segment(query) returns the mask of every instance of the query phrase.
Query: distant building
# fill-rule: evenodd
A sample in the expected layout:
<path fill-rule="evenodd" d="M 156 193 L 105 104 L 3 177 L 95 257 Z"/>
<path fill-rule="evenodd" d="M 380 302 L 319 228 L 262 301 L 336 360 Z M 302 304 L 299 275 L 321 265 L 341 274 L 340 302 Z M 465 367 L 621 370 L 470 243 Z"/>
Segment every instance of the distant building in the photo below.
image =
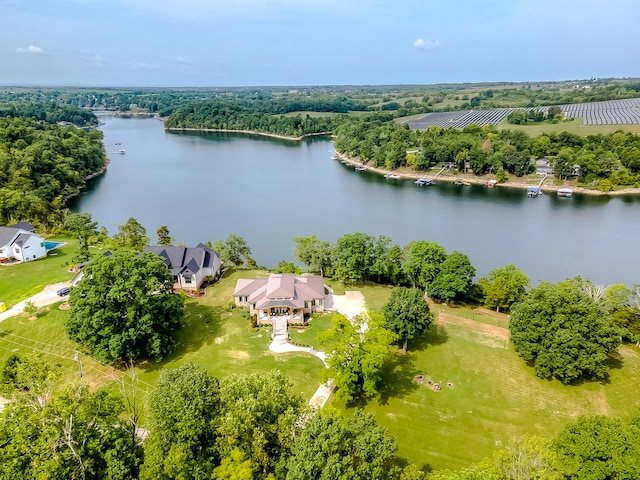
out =
<path fill-rule="evenodd" d="M 29 261 L 48 256 L 44 243 L 46 240 L 33 232 L 34 228 L 29 224 L 25 222 L 21 222 L 15 226 L 7 227 L 0 227 L 0 261 L 6 261 L 10 259 L 14 259 L 20 261 Z M 17 225 L 21 225 L 27 228 L 16 227 Z"/>

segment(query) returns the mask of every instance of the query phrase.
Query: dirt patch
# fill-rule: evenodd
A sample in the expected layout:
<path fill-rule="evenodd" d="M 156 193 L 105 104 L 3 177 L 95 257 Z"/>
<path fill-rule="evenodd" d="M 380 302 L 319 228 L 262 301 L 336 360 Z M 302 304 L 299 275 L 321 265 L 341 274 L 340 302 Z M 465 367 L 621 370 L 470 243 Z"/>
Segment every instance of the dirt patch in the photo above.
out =
<path fill-rule="evenodd" d="M 468 319 L 441 312 L 438 316 L 438 326 L 445 326 L 449 324 L 462 326 L 470 330 L 481 334 L 482 335 L 499 339 L 508 342 L 509 338 L 509 330 L 505 328 L 478 322 Z"/>
<path fill-rule="evenodd" d="M 227 354 L 229 357 L 238 359 L 247 360 L 251 357 L 250 356 L 249 352 L 245 351 L 232 350 L 227 352 Z"/>
<path fill-rule="evenodd" d="M 335 308 L 338 312 L 350 319 L 365 311 L 366 309 L 365 300 L 361 291 L 346 291 L 344 295 L 333 295 L 333 300 Z"/>

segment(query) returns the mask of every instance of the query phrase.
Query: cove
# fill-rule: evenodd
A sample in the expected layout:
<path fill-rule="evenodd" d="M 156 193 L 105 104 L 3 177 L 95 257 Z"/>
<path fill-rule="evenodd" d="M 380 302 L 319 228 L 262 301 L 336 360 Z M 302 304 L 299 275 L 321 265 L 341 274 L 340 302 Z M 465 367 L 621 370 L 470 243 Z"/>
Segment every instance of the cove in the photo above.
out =
<path fill-rule="evenodd" d="M 460 186 L 439 181 L 435 186 L 419 187 L 409 180 L 387 180 L 375 173 L 359 172 L 330 158 L 334 146 L 328 136 L 292 141 L 238 134 L 207 132 L 166 132 L 160 120 L 102 116 L 105 147 L 111 160 L 107 173 L 91 181 L 86 190 L 71 203 L 73 212 L 88 212 L 112 234 L 132 215 L 145 227 L 152 243 L 156 242 L 155 231 L 160 225 L 167 225 L 176 242 L 191 245 L 209 240 L 225 239 L 231 232 L 245 237 L 258 264 L 274 268 L 280 260 L 293 260 L 293 237 L 313 235 L 332 242 L 346 233 L 361 232 L 376 236 L 385 234 L 402 247 L 413 240 L 436 241 L 450 252 L 456 250 L 467 254 L 481 277 L 493 269 L 511 262 L 523 269 L 535 285 L 538 281 L 558 281 L 578 274 L 600 284 L 625 283 L 630 286 L 640 282 L 640 256 L 636 253 L 640 234 L 640 197 L 626 196 L 615 197 L 575 195 L 569 200 L 550 195 L 529 199 L 523 190 L 503 188 L 488 189 L 480 185 Z"/>

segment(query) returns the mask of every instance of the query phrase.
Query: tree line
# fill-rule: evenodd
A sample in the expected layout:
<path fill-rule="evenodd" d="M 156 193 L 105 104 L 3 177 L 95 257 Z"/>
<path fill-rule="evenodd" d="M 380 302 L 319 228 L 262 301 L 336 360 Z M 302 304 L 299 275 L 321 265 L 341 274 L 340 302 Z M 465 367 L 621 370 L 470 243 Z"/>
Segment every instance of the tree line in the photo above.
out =
<path fill-rule="evenodd" d="M 33 102 L 11 102 L 13 103 L 0 104 L 0 117 L 22 117 L 31 118 L 39 121 L 51 123 L 68 122 L 80 127 L 97 125 L 97 118 L 93 112 L 89 110 L 70 105 L 55 103 Z"/>
<path fill-rule="evenodd" d="M 467 166 L 475 174 L 495 173 L 497 179 L 501 171 L 521 176 L 534 171 L 533 158 L 545 158 L 554 166 L 555 176 L 561 180 L 572 176 L 587 185 L 609 190 L 615 185 L 635 185 L 640 182 L 640 135 L 620 131 L 610 134 L 600 134 L 583 137 L 566 132 L 543 134 L 531 137 L 523 131 L 499 130 L 490 124 L 482 127 L 470 125 L 462 129 L 445 129 L 435 126 L 420 132 L 392 122 L 387 115 L 349 117 L 338 125 L 335 132 L 336 149 L 347 156 L 360 159 L 364 163 L 389 169 L 407 167 L 423 171 L 438 165 L 450 165 L 464 172 Z"/>

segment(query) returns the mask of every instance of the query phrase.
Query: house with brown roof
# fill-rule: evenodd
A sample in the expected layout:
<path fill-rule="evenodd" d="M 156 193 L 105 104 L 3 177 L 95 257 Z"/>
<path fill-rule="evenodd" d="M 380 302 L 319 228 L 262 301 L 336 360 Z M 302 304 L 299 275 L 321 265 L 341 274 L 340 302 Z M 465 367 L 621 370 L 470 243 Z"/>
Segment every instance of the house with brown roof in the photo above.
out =
<path fill-rule="evenodd" d="M 272 323 L 277 319 L 283 319 L 290 323 L 303 323 L 305 314 L 316 312 L 323 312 L 325 307 L 325 291 L 322 277 L 313 275 L 273 274 L 266 278 L 238 279 L 233 295 L 236 306 L 248 307 L 251 316 L 256 315 L 258 323 Z"/>
<path fill-rule="evenodd" d="M 183 290 L 197 290 L 205 280 L 214 278 L 220 273 L 222 265 L 220 257 L 215 251 L 201 243 L 194 247 L 172 246 L 146 246 L 144 251 L 156 254 L 164 258 L 165 263 L 174 278 L 174 289 Z"/>

